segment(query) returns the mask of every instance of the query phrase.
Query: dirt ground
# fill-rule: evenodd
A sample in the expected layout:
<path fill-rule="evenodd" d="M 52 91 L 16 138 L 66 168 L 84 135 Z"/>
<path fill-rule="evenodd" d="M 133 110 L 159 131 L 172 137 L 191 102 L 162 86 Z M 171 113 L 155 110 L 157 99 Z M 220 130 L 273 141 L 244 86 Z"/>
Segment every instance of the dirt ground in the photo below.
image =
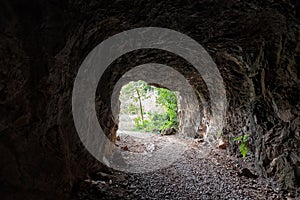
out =
<path fill-rule="evenodd" d="M 281 191 L 274 181 L 270 179 L 261 178 L 254 172 L 252 163 L 246 163 L 240 159 L 228 155 L 225 149 L 213 149 L 205 155 L 203 153 L 203 145 L 193 140 L 186 140 L 178 138 L 174 136 L 162 136 L 154 134 L 134 132 L 127 132 L 119 133 L 119 137 L 116 145 L 124 150 L 139 153 L 156 151 L 163 148 L 169 142 L 185 142 L 188 148 L 182 155 L 178 161 L 165 168 L 160 169 L 153 172 L 143 173 L 128 173 L 110 170 L 106 173 L 100 172 L 86 180 L 80 183 L 74 192 L 73 199 L 88 199 L 92 200 L 99 199 L 158 199 L 187 199 L 191 200 L 196 199 L 286 199 L 298 199 L 297 194 L 293 194 Z M 173 152 L 165 152 L 170 154 Z"/>

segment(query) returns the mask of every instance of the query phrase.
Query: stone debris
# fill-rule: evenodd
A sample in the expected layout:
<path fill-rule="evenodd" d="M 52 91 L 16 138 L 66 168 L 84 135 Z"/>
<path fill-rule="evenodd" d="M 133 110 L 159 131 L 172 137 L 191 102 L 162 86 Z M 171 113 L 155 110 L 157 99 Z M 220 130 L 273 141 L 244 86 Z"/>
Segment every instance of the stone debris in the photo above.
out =
<path fill-rule="evenodd" d="M 178 131 L 174 128 L 169 128 L 165 129 L 164 131 L 162 131 L 161 135 L 175 135 L 177 132 Z"/>
<path fill-rule="evenodd" d="M 196 146 L 191 145 L 196 141 L 177 139 L 190 144 L 190 148 L 183 154 L 182 158 L 168 167 L 153 172 L 143 173 L 129 173 L 113 171 L 112 175 L 104 174 L 100 173 L 97 177 L 97 180 L 79 183 L 78 190 L 74 192 L 72 199 L 75 200 L 87 199 L 94 200 L 102 199 L 106 200 L 119 199 L 126 199 L 130 200 L 139 199 L 154 199 L 158 200 L 163 199 L 238 199 L 246 200 L 255 199 L 297 199 L 295 194 L 287 194 L 283 191 L 279 190 L 276 184 L 271 180 L 260 177 L 249 167 L 245 167 L 238 158 L 230 156 L 223 149 L 213 149 L 206 155 L 201 155 L 201 148 L 200 143 Z M 157 140 L 174 136 L 163 136 L 157 135 L 152 138 L 153 142 L 141 143 L 137 144 L 136 142 L 126 144 L 131 150 L 130 145 L 139 145 L 145 147 L 150 151 L 154 151 L 156 138 Z M 134 141 L 127 138 L 127 141 Z"/>

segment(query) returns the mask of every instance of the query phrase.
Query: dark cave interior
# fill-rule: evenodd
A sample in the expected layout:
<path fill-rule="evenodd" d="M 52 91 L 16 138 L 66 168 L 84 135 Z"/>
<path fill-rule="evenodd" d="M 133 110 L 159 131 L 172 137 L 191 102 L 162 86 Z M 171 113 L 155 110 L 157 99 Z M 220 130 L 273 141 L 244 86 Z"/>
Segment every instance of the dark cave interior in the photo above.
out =
<path fill-rule="evenodd" d="M 39 199 L 50 193 L 67 197 L 77 183 L 93 173 L 108 170 L 87 152 L 77 135 L 72 116 L 72 94 L 73 84 L 80 65 L 91 50 L 104 40 L 120 32 L 141 27 L 160 27 L 172 29 L 187 35 L 201 44 L 210 55 L 216 64 L 224 81 L 228 106 L 222 136 L 223 140 L 228 142 L 227 153 L 231 155 L 238 155 L 238 146 L 229 140 L 247 131 L 250 139 L 249 148 L 253 152 L 256 173 L 260 176 L 273 178 L 287 191 L 299 190 L 300 170 L 300 23 L 300 2 L 292 0 L 257 0 L 249 1 L 229 0 L 225 1 L 211 0 L 186 1 L 180 0 L 167 1 L 129 0 L 112 1 L 80 0 L 69 1 L 49 0 L 37 1 L 13 0 L 0 2 L 0 57 L 0 108 L 1 112 L 0 131 L 0 194 L 7 195 L 7 200 L 13 192 L 11 199 L 18 199 L 18 194 L 30 194 Z M 184 76 L 196 92 L 209 103 L 207 87 L 200 74 L 185 60 L 169 52 L 156 49 L 142 49 L 125 54 L 114 61 L 100 79 L 95 100 L 99 123 L 109 139 L 115 143 L 116 137 L 117 123 L 112 117 L 111 98 L 115 84 L 125 73 L 137 66 L 148 63 L 158 63 L 172 67 Z"/>

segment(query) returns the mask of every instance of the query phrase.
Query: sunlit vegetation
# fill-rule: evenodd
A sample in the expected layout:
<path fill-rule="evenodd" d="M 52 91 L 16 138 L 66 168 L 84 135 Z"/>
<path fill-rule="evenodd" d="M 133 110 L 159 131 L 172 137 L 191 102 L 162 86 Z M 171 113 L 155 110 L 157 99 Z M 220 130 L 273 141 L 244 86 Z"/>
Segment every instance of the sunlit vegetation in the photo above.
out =
<path fill-rule="evenodd" d="M 159 133 L 169 128 L 173 128 L 178 129 L 177 106 L 177 100 L 176 93 L 167 89 L 150 86 L 144 81 L 138 81 L 136 82 L 131 82 L 124 86 L 121 91 L 120 98 L 122 103 L 123 113 L 131 115 L 137 115 L 134 119 L 135 128 L 139 130 L 143 130 L 149 132 L 154 132 Z M 147 112 L 144 107 L 150 106 L 145 102 L 150 98 L 155 98 L 155 109 L 150 108 Z"/>

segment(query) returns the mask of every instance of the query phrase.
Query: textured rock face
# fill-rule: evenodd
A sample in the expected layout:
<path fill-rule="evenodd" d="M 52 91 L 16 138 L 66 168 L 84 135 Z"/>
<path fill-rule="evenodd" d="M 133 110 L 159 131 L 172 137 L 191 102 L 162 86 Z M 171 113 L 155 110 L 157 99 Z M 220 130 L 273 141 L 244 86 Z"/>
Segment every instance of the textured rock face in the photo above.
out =
<path fill-rule="evenodd" d="M 170 28 L 188 35 L 203 45 L 211 55 L 218 66 L 225 83 L 228 102 L 227 122 L 223 137 L 231 139 L 237 135 L 244 133 L 250 134 L 251 150 L 254 154 L 258 171 L 263 175 L 273 177 L 280 181 L 284 187 L 291 188 L 299 186 L 300 175 L 299 171 L 300 127 L 299 74 L 300 52 L 300 40 L 298 4 L 294 6 L 293 1 L 268 1 L 247 3 L 235 0 L 223 1 L 204 0 L 187 2 L 183 1 L 121 1 L 105 2 L 76 0 L 71 2 L 51 1 L 42 1 L 8 1 L 0 3 L 0 11 L 2 15 L 0 21 L 0 108 L 1 112 L 0 133 L 0 188 L 21 188 L 33 191 L 52 191 L 61 192 L 70 190 L 75 181 L 96 169 L 104 169 L 84 149 L 77 136 L 71 113 L 71 98 L 74 79 L 81 63 L 90 50 L 106 38 L 122 31 L 138 27 L 153 26 Z M 155 62 L 171 66 L 185 76 L 193 87 L 197 91 L 209 102 L 207 88 L 200 77 L 186 61 L 166 52 L 155 50 L 142 50 L 127 54 L 116 60 L 105 73 L 100 81 L 96 99 L 99 121 L 109 138 L 113 140 L 117 126 L 113 120 L 110 108 L 110 96 L 117 81 L 125 72 L 137 65 L 149 62 Z M 231 148 L 233 154 L 237 147 L 232 143 Z"/>

